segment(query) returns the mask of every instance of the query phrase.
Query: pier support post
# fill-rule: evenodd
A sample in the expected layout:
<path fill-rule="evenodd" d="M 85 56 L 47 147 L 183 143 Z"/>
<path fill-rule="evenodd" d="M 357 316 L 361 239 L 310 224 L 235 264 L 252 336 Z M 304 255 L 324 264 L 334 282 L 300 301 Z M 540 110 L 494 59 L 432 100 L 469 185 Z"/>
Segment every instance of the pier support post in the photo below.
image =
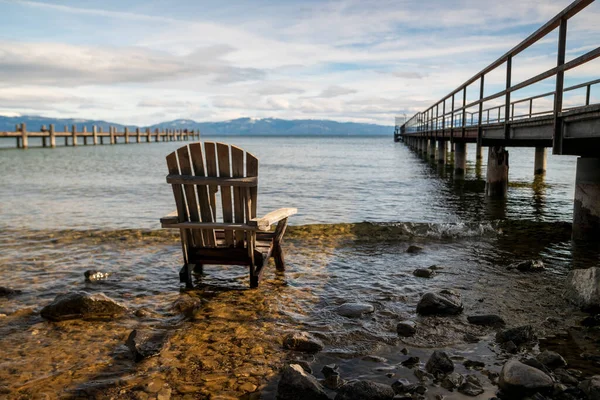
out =
<path fill-rule="evenodd" d="M 97 126 L 94 125 L 92 128 L 93 140 L 93 145 L 97 145 L 98 143 L 98 131 Z"/>
<path fill-rule="evenodd" d="M 115 127 L 111 126 L 110 128 L 109 126 L 110 136 L 110 144 L 113 145 L 115 144 Z"/>
<path fill-rule="evenodd" d="M 87 127 L 85 126 L 83 126 L 83 141 L 84 145 L 86 145 L 88 144 L 87 131 Z"/>
<path fill-rule="evenodd" d="M 429 145 L 428 154 L 430 159 L 435 159 L 436 149 L 436 140 L 434 139 L 430 139 L 429 141 Z"/>
<path fill-rule="evenodd" d="M 457 142 L 453 145 L 455 146 L 454 161 L 454 171 L 455 177 L 459 178 L 463 178 L 466 170 L 466 166 L 467 150 L 466 143 L 462 142 Z"/>
<path fill-rule="evenodd" d="M 141 142 L 140 129 L 138 126 L 136 129 L 136 143 L 140 143 Z"/>
<path fill-rule="evenodd" d="M 68 132 L 69 134 L 68 126 L 65 125 L 64 128 L 65 135 L 64 138 L 64 145 L 67 146 L 68 146 Z"/>
<path fill-rule="evenodd" d="M 77 140 L 77 136 L 76 125 L 72 125 L 72 146 L 76 146 L 78 145 Z"/>
<path fill-rule="evenodd" d="M 483 154 L 484 154 L 483 150 L 483 146 L 481 144 L 477 143 L 476 158 L 476 160 L 482 160 L 483 158 Z"/>
<path fill-rule="evenodd" d="M 56 143 L 55 130 L 54 124 L 50 124 L 49 127 L 50 146 L 51 148 L 55 148 L 56 147 Z"/>
<path fill-rule="evenodd" d="M 159 130 L 157 127 L 155 130 L 156 137 L 155 135 L 155 142 L 159 142 Z"/>
<path fill-rule="evenodd" d="M 98 133 L 100 134 L 99 136 L 100 140 L 100 144 L 103 145 L 104 143 L 104 135 L 102 135 L 103 131 L 102 127 L 98 127 Z"/>
<path fill-rule="evenodd" d="M 490 146 L 488 153 L 487 173 L 486 188 L 486 196 L 494 198 L 505 198 L 507 195 L 508 185 L 509 155 L 503 146 Z"/>
<path fill-rule="evenodd" d="M 436 159 L 439 165 L 440 164 L 445 164 L 446 161 L 447 143 L 445 140 L 438 140 L 437 147 L 437 155 Z"/>
<path fill-rule="evenodd" d="M 151 136 L 150 128 L 146 128 L 146 141 L 148 144 L 151 140 L 150 134 Z"/>
<path fill-rule="evenodd" d="M 27 124 L 23 123 L 21 125 L 21 148 L 26 149 L 28 148 L 28 136 L 27 132 L 26 125 Z"/>
<path fill-rule="evenodd" d="M 42 146 L 43 148 L 47 147 L 47 138 L 46 136 L 42 136 Z M 41 131 L 44 135 L 47 131 L 46 126 L 44 125 L 42 125 L 41 130 Z"/>
<path fill-rule="evenodd" d="M 572 233 L 573 239 L 580 240 L 592 240 L 599 241 L 600 235 L 600 158 L 591 158 L 579 157 L 577 160 L 575 190 Z"/>
<path fill-rule="evenodd" d="M 124 131 L 125 144 L 129 144 L 129 129 L 130 128 L 126 127 L 125 126 Z"/>
<path fill-rule="evenodd" d="M 535 147 L 534 174 L 537 175 L 541 175 L 545 174 L 547 165 L 547 152 L 545 147 Z"/>

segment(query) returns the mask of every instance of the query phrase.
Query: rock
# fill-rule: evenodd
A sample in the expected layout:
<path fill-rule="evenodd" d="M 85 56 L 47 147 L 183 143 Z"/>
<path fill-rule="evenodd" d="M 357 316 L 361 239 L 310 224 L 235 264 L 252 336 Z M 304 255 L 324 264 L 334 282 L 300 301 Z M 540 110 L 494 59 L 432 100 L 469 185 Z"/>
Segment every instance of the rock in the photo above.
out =
<path fill-rule="evenodd" d="M 93 282 L 105 280 L 110 276 L 112 275 L 111 273 L 94 270 L 88 270 L 84 272 L 85 281 L 88 282 Z"/>
<path fill-rule="evenodd" d="M 334 400 L 393 400 L 395 393 L 391 386 L 366 380 L 357 380 L 355 381 L 351 381 L 340 387 Z"/>
<path fill-rule="evenodd" d="M 167 332 L 163 331 L 139 330 L 135 329 L 130 334 L 125 344 L 131 351 L 136 362 L 158 355 L 162 350 L 167 339 Z"/>
<path fill-rule="evenodd" d="M 257 390 L 258 386 L 252 383 L 248 382 L 247 382 L 237 387 L 241 390 L 245 392 L 250 393 L 254 392 Z"/>
<path fill-rule="evenodd" d="M 558 381 L 564 384 L 573 385 L 578 385 L 579 381 L 576 377 L 572 375 L 566 370 L 562 368 L 557 368 L 554 372 L 553 371 L 554 375 L 558 380 Z"/>
<path fill-rule="evenodd" d="M 172 389 L 167 387 L 163 388 L 157 393 L 157 400 L 169 400 L 171 397 Z"/>
<path fill-rule="evenodd" d="M 408 393 L 412 385 L 408 380 L 404 379 L 399 379 L 394 382 L 391 386 L 395 394 L 399 394 Z"/>
<path fill-rule="evenodd" d="M 411 245 L 407 248 L 406 253 L 412 254 L 420 252 L 423 250 L 423 247 L 415 245 Z"/>
<path fill-rule="evenodd" d="M 587 317 L 582 320 L 581 325 L 587 327 L 595 327 L 600 326 L 600 313 L 596 315 Z"/>
<path fill-rule="evenodd" d="M 401 366 L 402 365 L 408 368 L 411 368 L 418 364 L 420 361 L 419 357 L 408 357 L 407 359 L 401 362 Z"/>
<path fill-rule="evenodd" d="M 422 315 L 454 315 L 459 314 L 463 311 L 463 307 L 460 294 L 449 290 L 443 290 L 437 293 L 430 292 L 423 295 L 417 306 L 417 312 Z"/>
<path fill-rule="evenodd" d="M 102 293 L 91 294 L 84 292 L 71 292 L 64 294 L 58 295 L 53 302 L 46 306 L 41 311 L 41 316 L 46 319 L 54 321 L 58 321 L 81 318 L 86 319 L 101 319 L 119 316 L 126 312 L 127 308 L 111 299 Z"/>
<path fill-rule="evenodd" d="M 532 394 L 536 392 L 544 392 L 552 390 L 553 382 L 549 376 L 543 372 L 537 369 L 524 364 L 516 360 L 512 359 L 505 363 L 500 373 L 498 385 L 500 389 L 510 395 L 516 395 L 523 396 L 528 394 Z"/>
<path fill-rule="evenodd" d="M 436 275 L 436 273 L 435 271 L 430 269 L 426 269 L 418 268 L 413 271 L 413 275 L 416 277 L 425 278 L 430 278 Z"/>
<path fill-rule="evenodd" d="M 432 265 L 427 268 L 434 271 L 445 269 L 444 268 L 444 267 L 436 265 Z"/>
<path fill-rule="evenodd" d="M 336 308 L 336 313 L 342 316 L 352 318 L 357 318 L 362 316 L 365 314 L 374 312 L 374 308 L 371 304 L 355 303 L 346 303 Z"/>
<path fill-rule="evenodd" d="M 553 370 L 560 367 L 565 367 L 567 364 L 564 358 L 559 354 L 555 352 L 546 350 L 539 354 L 536 359 L 547 367 Z"/>
<path fill-rule="evenodd" d="M 314 353 L 321 351 L 324 347 L 323 343 L 319 339 L 315 338 L 307 332 L 295 332 L 287 335 L 283 340 L 283 344 L 284 348 L 295 351 Z"/>
<path fill-rule="evenodd" d="M 415 378 L 416 376 L 418 380 L 422 382 L 426 380 L 430 380 L 433 381 L 435 377 L 434 376 L 434 375 L 421 369 L 415 369 L 414 372 Z"/>
<path fill-rule="evenodd" d="M 284 368 L 281 378 L 278 384 L 277 395 L 277 400 L 329 400 L 329 398 L 325 392 L 323 387 L 314 376 L 307 374 L 301 366 L 297 364 L 290 364 Z"/>
<path fill-rule="evenodd" d="M 600 310 L 600 267 L 593 267 L 586 269 L 576 269 L 569 272 L 567 279 L 567 286 L 566 297 L 571 301 L 583 309 L 588 310 Z"/>
<path fill-rule="evenodd" d="M 475 325 L 488 326 L 497 327 L 501 327 L 505 326 L 505 322 L 500 316 L 493 314 L 488 314 L 484 315 L 475 315 L 467 316 L 468 322 Z"/>
<path fill-rule="evenodd" d="M 590 378 L 585 380 L 579 385 L 579 389 L 584 392 L 588 400 L 600 400 L 600 375 L 595 375 Z"/>
<path fill-rule="evenodd" d="M 323 385 L 327 388 L 334 390 L 343 384 L 342 380 L 339 373 L 339 367 L 335 364 L 324 365 L 321 371 L 325 378 Z"/>
<path fill-rule="evenodd" d="M 416 333 L 416 326 L 415 322 L 406 320 L 408 321 L 402 321 L 398 323 L 396 328 L 397 332 L 400 337 L 410 337 L 415 335 Z"/>
<path fill-rule="evenodd" d="M 201 299 L 187 295 L 182 295 L 175 300 L 171 306 L 172 310 L 177 312 L 187 317 L 192 317 L 197 309 L 201 306 Z"/>
<path fill-rule="evenodd" d="M 3 297 L 12 297 L 21 294 L 22 292 L 21 290 L 13 289 L 6 287 L 4 287 L 0 286 L 0 298 Z"/>
<path fill-rule="evenodd" d="M 299 365 L 303 368 L 306 373 L 311 374 L 313 373 L 312 369 L 307 361 L 303 360 L 291 360 L 293 361 L 288 361 L 289 364 L 295 364 Z"/>
<path fill-rule="evenodd" d="M 434 351 L 432 355 L 426 364 L 425 368 L 429 373 L 434 374 L 446 374 L 450 373 L 454 371 L 454 365 L 452 361 L 445 352 L 441 351 Z"/>
<path fill-rule="evenodd" d="M 485 363 L 481 362 L 482 361 L 467 360 L 463 362 L 463 365 L 468 369 L 481 369 L 485 367 Z"/>
<path fill-rule="evenodd" d="M 536 337 L 532 326 L 526 325 L 522 326 L 508 329 L 498 332 L 496 336 L 496 341 L 502 344 L 511 341 L 517 346 L 518 346 L 532 342 L 536 340 Z"/>
<path fill-rule="evenodd" d="M 371 355 L 367 355 L 362 358 L 363 361 L 368 361 L 373 362 L 384 363 L 388 360 L 382 357 Z"/>
<path fill-rule="evenodd" d="M 452 391 L 457 388 L 461 386 L 462 386 L 465 381 L 465 378 L 460 374 L 456 372 L 453 372 L 445 376 L 441 383 L 441 386 L 446 389 L 450 391 Z"/>
<path fill-rule="evenodd" d="M 550 372 L 547 367 L 538 360 L 535 358 L 528 358 L 520 361 L 522 362 L 522 363 L 529 366 L 536 368 L 548 374 Z"/>
<path fill-rule="evenodd" d="M 463 394 L 475 397 L 484 392 L 482 385 L 478 378 L 474 375 L 468 375 L 466 378 L 464 383 L 459 387 L 458 391 Z"/>
<path fill-rule="evenodd" d="M 515 343 L 511 341 L 509 341 L 502 344 L 503 349 L 508 353 L 512 354 L 516 354 L 517 353 L 519 349 Z"/>
<path fill-rule="evenodd" d="M 516 269 L 522 272 L 538 272 L 542 271 L 546 268 L 541 260 L 527 260 L 512 265 L 508 268 L 512 269 Z"/>

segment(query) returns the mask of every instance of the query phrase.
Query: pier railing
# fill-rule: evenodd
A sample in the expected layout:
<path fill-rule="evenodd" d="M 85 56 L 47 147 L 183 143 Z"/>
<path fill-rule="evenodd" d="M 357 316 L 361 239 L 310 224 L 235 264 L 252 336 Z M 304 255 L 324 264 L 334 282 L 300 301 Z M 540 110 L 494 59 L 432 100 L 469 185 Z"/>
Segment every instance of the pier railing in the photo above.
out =
<path fill-rule="evenodd" d="M 164 129 L 136 128 L 133 130 L 128 127 L 124 127 L 122 131 L 118 131 L 116 127 L 110 126 L 107 131 L 103 131 L 103 127 L 93 126 L 90 132 L 86 126 L 77 127 L 76 125 L 68 126 L 64 126 L 64 131 L 56 130 L 54 125 L 44 126 L 38 131 L 28 131 L 25 122 L 16 126 L 15 131 L 10 132 L 0 132 L 0 138 L 16 138 L 16 147 L 25 149 L 29 147 L 29 138 L 41 138 L 41 143 L 42 147 L 56 147 L 57 142 L 57 138 L 64 138 L 64 146 L 95 145 L 124 143 L 125 144 L 134 143 L 168 141 L 175 141 L 195 139 L 200 138 L 200 132 L 196 130 L 182 129 Z M 81 142 L 78 138 L 82 138 Z M 135 138 L 135 142 L 131 141 Z"/>
<path fill-rule="evenodd" d="M 482 126 L 490 124 L 504 124 L 504 136 L 508 141 L 510 132 L 510 123 L 516 120 L 541 116 L 552 116 L 554 120 L 553 153 L 560 154 L 562 150 L 562 124 L 560 123 L 561 113 L 578 107 L 563 108 L 563 94 L 569 91 L 586 88 L 586 98 L 584 107 L 590 105 L 590 95 L 592 86 L 600 84 L 600 79 L 565 88 L 564 83 L 564 73 L 600 57 L 600 46 L 565 63 L 567 35 L 567 21 L 593 2 L 595 0 L 576 0 L 544 25 L 512 49 L 427 109 L 414 115 L 401 126 L 396 125 L 396 133 L 400 135 L 436 136 L 440 131 L 445 138 L 448 132 L 451 140 L 465 137 L 466 128 L 477 126 L 477 142 L 481 145 L 482 135 Z M 556 66 L 517 84 L 512 83 L 512 61 L 514 57 L 546 37 L 557 28 L 559 28 Z M 552 77 L 556 77 L 555 90 L 514 101 L 511 98 L 511 93 Z M 486 75 L 504 64 L 506 65 L 506 82 L 505 89 L 484 97 L 484 84 Z M 534 112 L 533 104 L 534 100 L 552 97 L 553 108 Z M 467 104 L 467 87 L 479 81 L 479 99 Z M 514 108 L 523 105 L 528 106 L 528 113 L 517 114 Z M 484 103 L 499 100 L 501 104 L 484 109 Z M 479 108 L 474 112 L 468 112 L 474 107 Z M 450 103 L 448 110 L 445 103 Z"/>

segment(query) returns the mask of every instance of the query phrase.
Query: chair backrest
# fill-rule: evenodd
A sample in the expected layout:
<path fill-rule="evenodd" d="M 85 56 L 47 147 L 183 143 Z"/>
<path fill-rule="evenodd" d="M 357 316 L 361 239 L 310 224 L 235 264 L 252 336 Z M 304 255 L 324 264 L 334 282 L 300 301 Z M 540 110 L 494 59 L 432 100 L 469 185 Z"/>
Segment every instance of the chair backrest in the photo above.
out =
<path fill-rule="evenodd" d="M 178 222 L 229 223 L 235 228 L 226 229 L 222 235 L 218 225 L 188 231 L 187 239 L 192 247 L 248 247 L 247 232 L 242 226 L 236 230 L 235 225 L 245 225 L 256 216 L 258 175 L 258 159 L 253 155 L 235 146 L 221 143 L 207 142 L 196 142 L 182 147 L 166 157 L 169 174 L 166 182 L 171 183 L 177 207 Z M 216 198 L 219 193 L 220 201 Z"/>

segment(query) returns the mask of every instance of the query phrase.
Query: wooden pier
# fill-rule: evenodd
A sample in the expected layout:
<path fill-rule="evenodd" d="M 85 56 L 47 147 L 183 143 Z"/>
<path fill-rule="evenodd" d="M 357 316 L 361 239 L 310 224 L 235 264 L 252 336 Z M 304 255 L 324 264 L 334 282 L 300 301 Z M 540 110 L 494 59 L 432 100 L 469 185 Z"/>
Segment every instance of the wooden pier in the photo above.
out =
<path fill-rule="evenodd" d="M 0 138 L 14 138 L 16 142 L 16 148 L 26 149 L 29 148 L 29 138 L 41 138 L 41 147 L 46 147 L 55 148 L 57 145 L 57 139 L 64 139 L 64 146 L 117 144 L 144 143 L 167 141 L 186 141 L 200 138 L 200 131 L 184 129 L 164 129 L 136 128 L 132 130 L 126 126 L 120 133 L 116 127 L 110 126 L 107 132 L 103 131 L 102 127 L 93 126 L 90 132 L 86 126 L 82 126 L 79 131 L 77 125 L 65 126 L 63 131 L 57 130 L 53 124 L 48 127 L 44 126 L 38 131 L 27 131 L 26 124 L 22 123 L 17 125 L 14 132 L 0 132 Z"/>

